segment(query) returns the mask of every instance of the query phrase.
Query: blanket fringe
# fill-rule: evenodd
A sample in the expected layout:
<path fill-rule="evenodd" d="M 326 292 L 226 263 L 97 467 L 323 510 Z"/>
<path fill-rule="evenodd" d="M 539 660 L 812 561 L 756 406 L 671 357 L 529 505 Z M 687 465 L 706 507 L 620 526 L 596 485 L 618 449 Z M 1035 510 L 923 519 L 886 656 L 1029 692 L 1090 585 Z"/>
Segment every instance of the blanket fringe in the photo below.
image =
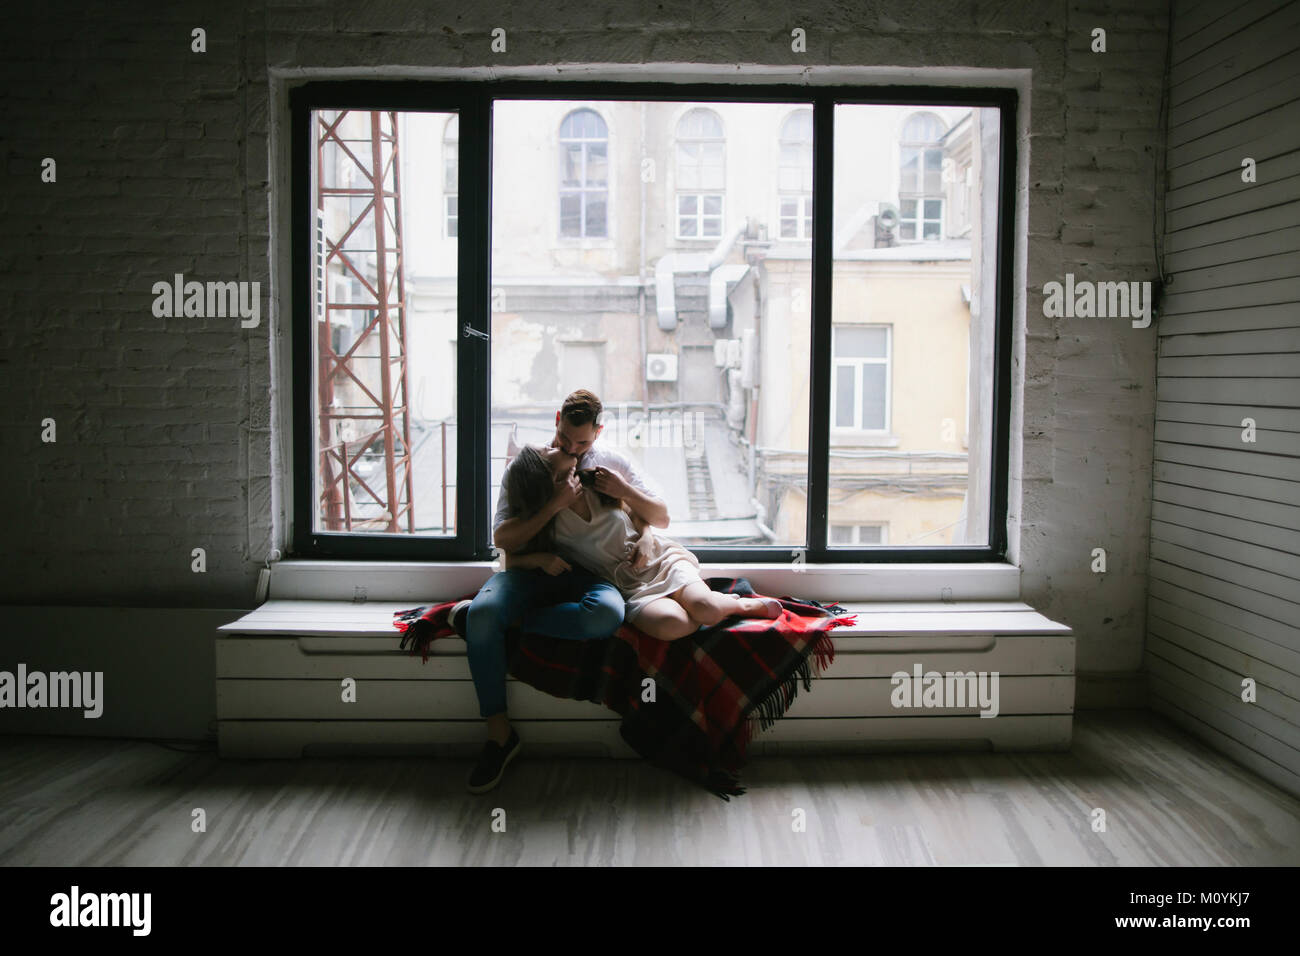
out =
<path fill-rule="evenodd" d="M 811 681 L 815 676 L 819 678 L 834 660 L 834 648 L 829 629 L 820 633 L 814 640 L 811 652 L 786 679 L 754 707 L 738 729 L 735 738 L 735 744 L 742 755 L 758 733 L 769 728 L 788 711 L 797 697 L 800 683 L 805 690 L 811 690 Z M 830 627 L 852 624 L 853 616 L 835 618 Z"/>
<path fill-rule="evenodd" d="M 730 801 L 730 796 L 736 796 L 743 795 L 747 789 L 739 785 L 740 773 L 720 768 L 712 768 L 703 783 L 712 793 L 725 801 Z"/>

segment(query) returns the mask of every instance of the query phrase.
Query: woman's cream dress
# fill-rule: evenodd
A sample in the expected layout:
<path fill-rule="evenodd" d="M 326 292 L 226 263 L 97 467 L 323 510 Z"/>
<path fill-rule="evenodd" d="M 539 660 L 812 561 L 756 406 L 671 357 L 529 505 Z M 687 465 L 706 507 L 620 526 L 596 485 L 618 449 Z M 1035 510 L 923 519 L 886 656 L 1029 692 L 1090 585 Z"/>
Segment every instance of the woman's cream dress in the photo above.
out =
<path fill-rule="evenodd" d="M 701 580 L 700 565 L 693 553 L 674 540 L 655 534 L 655 549 L 645 567 L 633 571 L 631 564 L 638 535 L 630 518 L 620 506 L 605 505 L 594 491 L 584 489 L 583 493 L 592 514 L 591 521 L 585 521 L 569 507 L 556 513 L 554 527 L 557 550 L 616 586 L 626 601 L 625 620 L 630 624 L 651 601 L 671 595 L 685 584 Z"/>

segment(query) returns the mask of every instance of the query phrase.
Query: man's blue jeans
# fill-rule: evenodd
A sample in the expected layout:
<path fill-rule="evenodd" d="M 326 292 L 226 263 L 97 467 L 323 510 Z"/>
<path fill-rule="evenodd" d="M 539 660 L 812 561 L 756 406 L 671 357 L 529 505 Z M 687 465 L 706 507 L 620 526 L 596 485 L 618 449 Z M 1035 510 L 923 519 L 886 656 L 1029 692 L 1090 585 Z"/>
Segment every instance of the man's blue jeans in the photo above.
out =
<path fill-rule="evenodd" d="M 480 706 L 480 716 L 486 717 L 506 712 L 506 672 L 505 633 L 510 624 L 520 624 L 523 631 L 579 641 L 610 637 L 624 621 L 625 601 L 616 586 L 577 566 L 562 574 L 551 575 L 539 569 L 508 569 L 494 574 L 476 595 L 469 609 L 466 623 L 468 659 Z"/>

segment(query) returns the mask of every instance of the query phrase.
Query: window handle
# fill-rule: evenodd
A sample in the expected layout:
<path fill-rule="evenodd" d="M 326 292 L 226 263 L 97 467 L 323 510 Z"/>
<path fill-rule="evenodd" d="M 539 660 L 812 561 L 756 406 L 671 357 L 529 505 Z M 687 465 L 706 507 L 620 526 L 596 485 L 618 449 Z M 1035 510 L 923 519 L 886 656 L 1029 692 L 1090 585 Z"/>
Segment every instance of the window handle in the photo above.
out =
<path fill-rule="evenodd" d="M 463 337 L 477 336 L 485 340 L 489 340 L 489 335 L 485 333 L 472 328 L 467 322 L 463 328 Z"/>

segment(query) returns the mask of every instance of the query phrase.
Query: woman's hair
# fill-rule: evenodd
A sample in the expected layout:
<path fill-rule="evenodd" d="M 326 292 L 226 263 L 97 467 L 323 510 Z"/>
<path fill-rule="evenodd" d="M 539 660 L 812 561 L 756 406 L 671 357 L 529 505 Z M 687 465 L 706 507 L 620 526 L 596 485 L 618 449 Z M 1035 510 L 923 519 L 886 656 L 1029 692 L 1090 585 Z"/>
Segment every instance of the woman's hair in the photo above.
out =
<path fill-rule="evenodd" d="M 517 454 L 506 471 L 503 481 L 510 506 L 509 517 L 530 516 L 542 510 L 555 492 L 555 478 L 549 463 L 537 446 L 525 445 Z M 517 553 L 543 552 L 555 550 L 554 518 L 525 545 Z M 606 507 L 626 508 L 621 499 L 596 491 L 594 484 L 595 469 L 581 469 L 578 475 L 585 488 L 595 493 Z"/>
<path fill-rule="evenodd" d="M 621 499 L 596 490 L 595 486 L 596 468 L 578 469 L 577 476 L 584 487 L 594 492 L 605 506 L 618 508 L 622 503 Z"/>
<path fill-rule="evenodd" d="M 548 463 L 536 446 L 524 445 L 512 460 L 503 477 L 506 494 L 510 504 L 510 517 L 531 516 L 542 510 L 554 493 L 554 476 Z M 550 551 L 554 549 L 554 528 L 552 519 L 532 539 L 519 549 L 519 553 Z"/>

